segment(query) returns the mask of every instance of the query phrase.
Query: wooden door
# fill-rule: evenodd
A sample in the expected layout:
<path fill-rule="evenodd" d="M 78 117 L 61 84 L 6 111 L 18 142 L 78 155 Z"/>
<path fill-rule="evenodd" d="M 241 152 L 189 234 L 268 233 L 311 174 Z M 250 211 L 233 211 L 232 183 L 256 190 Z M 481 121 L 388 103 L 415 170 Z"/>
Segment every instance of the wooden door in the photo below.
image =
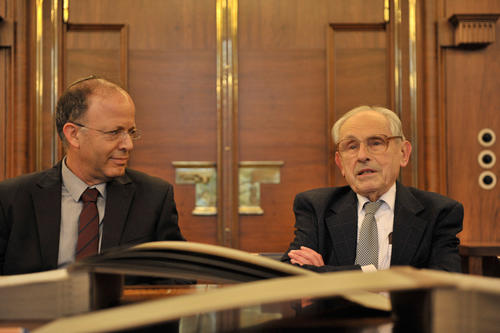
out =
<path fill-rule="evenodd" d="M 130 166 L 165 179 L 174 184 L 182 232 L 188 240 L 236 247 L 255 252 L 283 252 L 293 237 L 294 217 L 292 207 L 294 197 L 298 192 L 319 187 L 344 184 L 334 165 L 330 129 L 336 119 L 351 108 L 363 104 L 393 106 L 393 50 L 391 30 L 383 0 L 364 1 L 302 0 L 70 0 L 69 19 L 64 27 L 63 60 L 63 78 L 65 85 L 80 77 L 93 73 L 101 74 L 126 86 L 136 104 L 137 127 L 144 131 L 144 137 L 136 144 Z M 217 205 L 205 194 L 215 187 L 217 192 Z"/>
<path fill-rule="evenodd" d="M 497 109 L 500 104 L 500 35 L 500 1 L 442 1 L 440 23 L 440 63 L 443 73 L 441 82 L 442 100 L 442 112 L 446 117 L 445 127 L 443 132 L 447 145 L 441 147 L 447 166 L 445 175 L 447 182 L 447 193 L 464 204 L 465 211 L 463 232 L 459 235 L 463 243 L 500 243 L 500 178 L 498 180 L 500 156 L 500 114 Z"/>
<path fill-rule="evenodd" d="M 239 161 L 282 161 L 280 184 L 264 184 L 260 185 L 263 216 L 241 216 L 239 220 L 241 248 L 246 250 L 281 251 L 286 249 L 293 236 L 294 216 L 292 209 L 294 197 L 299 192 L 314 188 L 345 184 L 334 163 L 333 156 L 334 148 L 331 142 L 330 129 L 336 119 L 351 108 L 362 104 L 391 106 L 391 49 L 390 26 L 384 19 L 384 1 L 358 1 L 240 0 L 238 5 L 239 23 L 238 57 L 239 61 Z"/>
<path fill-rule="evenodd" d="M 195 202 L 194 185 L 176 184 L 174 161 L 204 161 L 215 163 L 217 156 L 216 130 L 217 126 L 216 83 L 216 0 L 90 0 L 72 0 L 69 4 L 69 20 L 65 26 L 64 43 L 64 80 L 66 85 L 76 79 L 94 73 L 100 74 L 125 86 L 136 103 L 136 123 L 145 135 L 135 144 L 130 163 L 130 167 L 162 178 L 174 184 L 175 195 L 182 232 L 188 240 L 216 243 L 216 216 L 192 215 Z"/>

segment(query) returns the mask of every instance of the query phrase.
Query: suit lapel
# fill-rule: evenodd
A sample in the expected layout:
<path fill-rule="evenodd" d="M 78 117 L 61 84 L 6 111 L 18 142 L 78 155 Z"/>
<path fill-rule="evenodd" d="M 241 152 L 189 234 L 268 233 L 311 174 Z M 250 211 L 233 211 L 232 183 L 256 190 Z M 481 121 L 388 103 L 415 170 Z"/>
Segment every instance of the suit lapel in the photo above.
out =
<path fill-rule="evenodd" d="M 43 262 L 44 267 L 57 268 L 59 246 L 61 211 L 61 163 L 58 163 L 56 166 L 48 170 L 38 183 L 34 185 L 31 193 L 33 201 L 34 209 L 39 237 L 41 257 Z"/>
<path fill-rule="evenodd" d="M 333 204 L 330 210 L 331 215 L 325 218 L 333 246 L 333 255 L 334 255 L 338 265 L 353 265 L 355 260 L 357 236 L 357 199 L 354 193 L 351 191 L 339 200 L 336 200 Z"/>
<path fill-rule="evenodd" d="M 135 192 L 135 186 L 131 181 L 129 177 L 125 174 L 124 176 L 116 178 L 108 183 L 106 190 L 106 202 L 105 215 L 102 221 L 103 225 L 102 251 L 120 245 L 120 241 L 124 230 L 132 199 Z"/>
<path fill-rule="evenodd" d="M 395 205 L 395 214 L 392 240 L 393 238 L 391 262 L 391 265 L 409 265 L 416 252 L 426 226 L 427 222 L 416 215 L 425 208 L 416 198 L 409 192 L 407 188 L 397 182 L 396 200 Z"/>

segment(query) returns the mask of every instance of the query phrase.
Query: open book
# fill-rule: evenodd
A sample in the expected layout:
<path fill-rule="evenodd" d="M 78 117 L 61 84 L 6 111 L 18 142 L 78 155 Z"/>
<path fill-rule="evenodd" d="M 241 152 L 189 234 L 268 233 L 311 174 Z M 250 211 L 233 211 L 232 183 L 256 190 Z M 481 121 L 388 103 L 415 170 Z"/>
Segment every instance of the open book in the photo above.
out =
<path fill-rule="evenodd" d="M 500 302 L 500 280 L 496 279 L 403 267 L 399 267 L 388 270 L 368 273 L 358 271 L 340 272 L 286 277 L 239 284 L 198 294 L 160 299 L 96 311 L 89 313 L 57 320 L 38 329 L 34 333 L 57 332 L 105 332 L 136 329 L 140 330 L 145 327 L 205 313 L 212 314 L 223 311 L 237 312 L 238 309 L 246 309 L 260 305 L 263 310 L 272 304 L 304 299 L 312 300 L 349 295 L 359 295 L 370 292 L 389 291 L 392 297 L 393 318 L 400 320 L 406 318 L 406 329 L 400 331 L 437 332 L 497 332 L 500 325 L 500 316 L 498 311 Z M 292 322 L 290 326 L 274 326 L 280 329 L 274 330 L 270 324 L 263 331 L 258 326 L 248 332 L 271 331 L 297 331 Z M 267 315 L 268 323 L 277 322 L 287 318 Z M 311 317 L 305 318 L 312 326 Z M 213 331 L 209 327 L 205 327 L 205 331 Z M 236 321 L 241 321 L 241 315 Z"/>
<path fill-rule="evenodd" d="M 37 273 L 7 276 L 0 276 L 0 319 L 50 319 L 114 305 L 120 298 L 122 285 L 122 275 L 137 275 L 141 276 L 203 280 L 218 283 L 238 283 L 280 277 L 317 274 L 306 270 L 268 258 L 242 251 L 214 245 L 176 241 L 146 243 L 131 247 L 115 249 L 100 255 L 86 258 L 71 265 L 67 268 Z"/>
<path fill-rule="evenodd" d="M 122 277 L 118 275 L 94 274 L 83 270 L 71 271 L 65 268 L 37 273 L 4 276 L 0 276 L 0 320 L 35 319 L 51 319 L 84 312 L 94 309 L 102 308 L 116 304 L 121 295 L 122 287 Z"/>
<path fill-rule="evenodd" d="M 220 246 L 192 242 L 176 241 L 160 241 L 140 244 L 132 247 L 113 250 L 98 256 L 89 257 L 72 265 L 70 269 L 75 270 L 83 270 L 101 273 L 136 275 L 189 279 L 198 279 L 212 281 L 218 283 L 225 283 L 246 282 L 264 279 L 298 275 L 311 275 L 316 273 L 287 264 L 265 257 L 243 251 Z"/>

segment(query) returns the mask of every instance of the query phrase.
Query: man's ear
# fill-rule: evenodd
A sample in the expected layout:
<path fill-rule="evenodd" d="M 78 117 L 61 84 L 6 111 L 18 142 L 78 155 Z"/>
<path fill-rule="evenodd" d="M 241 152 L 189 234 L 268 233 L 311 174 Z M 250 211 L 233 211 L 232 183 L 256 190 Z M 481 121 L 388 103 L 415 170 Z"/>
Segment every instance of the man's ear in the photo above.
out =
<path fill-rule="evenodd" d="M 79 138 L 77 134 L 79 133 L 78 128 L 79 127 L 72 123 L 67 122 L 63 127 L 63 133 L 65 137 L 69 147 L 79 148 L 80 146 Z"/>
<path fill-rule="evenodd" d="M 406 140 L 402 143 L 401 148 L 401 160 L 400 165 L 401 167 L 405 167 L 408 164 L 410 157 L 412 149 L 411 143 L 408 141 Z"/>
<path fill-rule="evenodd" d="M 338 167 L 343 177 L 344 176 L 345 178 L 344 167 L 343 169 L 342 159 L 339 152 L 337 150 L 335 153 L 335 160 L 336 164 Z"/>

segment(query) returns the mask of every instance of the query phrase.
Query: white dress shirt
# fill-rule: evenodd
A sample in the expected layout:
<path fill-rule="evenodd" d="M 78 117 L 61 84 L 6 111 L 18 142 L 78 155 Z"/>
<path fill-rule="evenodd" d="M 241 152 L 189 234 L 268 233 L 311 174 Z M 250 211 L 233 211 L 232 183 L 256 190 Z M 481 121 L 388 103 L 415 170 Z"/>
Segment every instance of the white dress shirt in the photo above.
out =
<path fill-rule="evenodd" d="M 61 206 L 61 217 L 59 242 L 58 263 L 58 267 L 63 267 L 75 261 L 75 255 L 78 238 L 78 231 L 79 217 L 84 203 L 80 199 L 81 195 L 89 186 L 74 174 L 66 165 L 66 158 L 64 158 L 62 164 Z M 102 222 L 105 212 L 106 182 L 90 187 L 95 188 L 100 192 L 97 199 L 97 205 L 99 216 L 99 243 L 98 248 L 100 252 L 102 237 Z"/>

